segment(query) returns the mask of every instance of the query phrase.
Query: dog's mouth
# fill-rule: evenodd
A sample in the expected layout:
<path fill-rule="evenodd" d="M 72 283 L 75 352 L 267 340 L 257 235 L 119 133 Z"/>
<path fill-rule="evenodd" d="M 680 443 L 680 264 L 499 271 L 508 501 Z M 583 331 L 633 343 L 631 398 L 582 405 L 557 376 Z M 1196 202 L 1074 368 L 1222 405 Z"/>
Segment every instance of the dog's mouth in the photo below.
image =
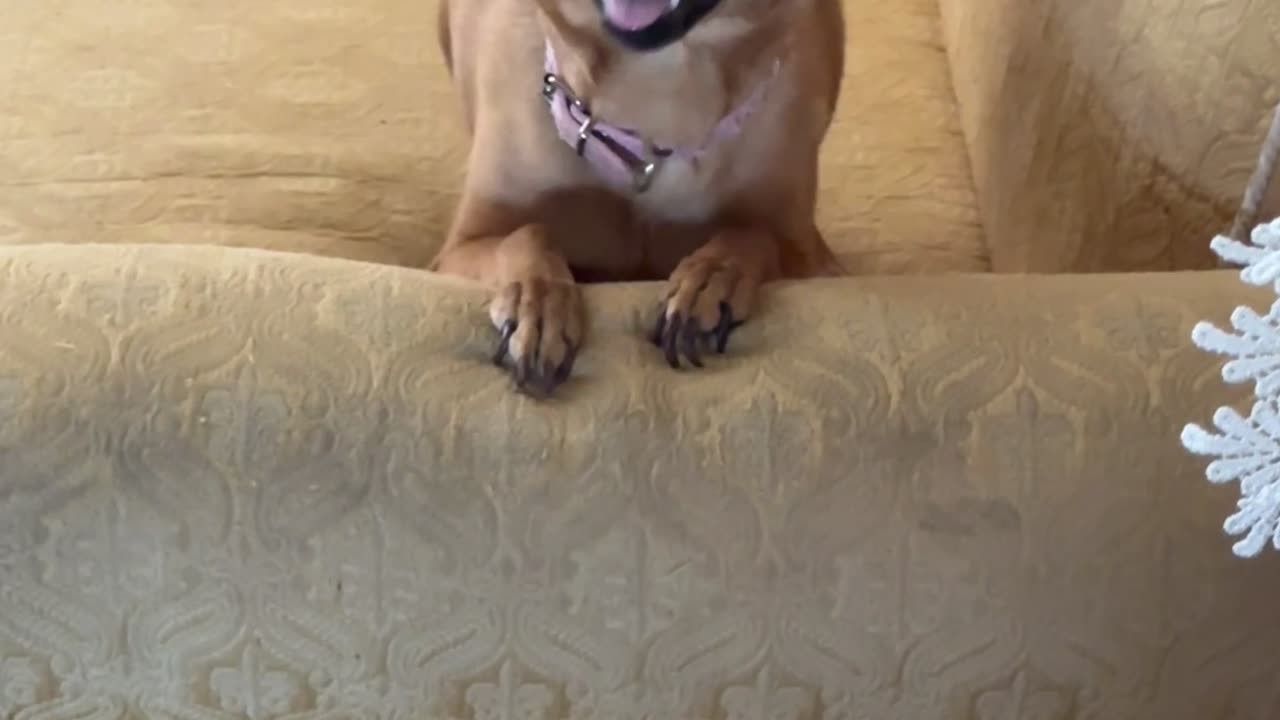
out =
<path fill-rule="evenodd" d="M 682 38 L 702 19 L 719 4 L 720 0 L 595 0 L 601 12 L 605 26 L 612 36 L 631 49 L 645 51 L 658 49 Z"/>

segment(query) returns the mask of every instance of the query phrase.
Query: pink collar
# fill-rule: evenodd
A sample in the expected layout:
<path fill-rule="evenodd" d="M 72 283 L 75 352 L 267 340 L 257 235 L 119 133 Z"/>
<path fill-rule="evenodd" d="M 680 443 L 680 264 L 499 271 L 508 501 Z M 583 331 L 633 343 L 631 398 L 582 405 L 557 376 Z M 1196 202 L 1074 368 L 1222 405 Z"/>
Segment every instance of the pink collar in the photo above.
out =
<path fill-rule="evenodd" d="M 701 146 L 693 148 L 669 148 L 656 145 L 634 131 L 607 124 L 591 114 L 587 103 L 575 95 L 558 73 L 558 65 L 552 45 L 549 41 L 546 45 L 546 55 L 542 94 L 549 104 L 558 134 L 608 182 L 620 189 L 629 187 L 635 193 L 643 193 L 649 188 L 663 161 L 672 156 L 691 161 L 698 160 L 717 144 L 731 140 L 739 134 L 746 119 L 760 107 L 769 86 L 779 73 L 781 60 L 775 61 L 771 73 L 742 104 L 718 123 Z"/>

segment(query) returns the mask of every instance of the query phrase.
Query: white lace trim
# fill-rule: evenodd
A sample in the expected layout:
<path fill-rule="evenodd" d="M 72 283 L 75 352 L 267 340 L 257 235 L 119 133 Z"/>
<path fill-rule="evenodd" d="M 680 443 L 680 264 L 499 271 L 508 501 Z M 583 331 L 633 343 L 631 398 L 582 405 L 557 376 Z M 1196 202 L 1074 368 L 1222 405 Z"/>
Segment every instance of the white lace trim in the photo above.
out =
<path fill-rule="evenodd" d="M 1240 557 L 1257 556 L 1268 544 L 1280 551 L 1280 219 L 1254 228 L 1249 244 L 1218 235 L 1210 246 L 1224 261 L 1244 266 L 1240 276 L 1245 283 L 1257 286 L 1271 285 L 1278 298 L 1264 316 L 1246 306 L 1237 307 L 1230 318 L 1234 331 L 1223 330 L 1208 322 L 1199 322 L 1192 331 L 1192 341 L 1203 350 L 1232 358 L 1223 366 L 1222 377 L 1228 383 L 1254 382 L 1255 402 L 1247 418 L 1231 407 L 1221 407 L 1212 415 L 1216 433 L 1193 423 L 1186 426 L 1181 435 L 1183 445 L 1194 454 L 1216 457 L 1208 466 L 1206 476 L 1210 482 L 1220 484 L 1239 480 L 1240 496 L 1236 511 L 1225 520 L 1224 530 L 1232 536 L 1245 536 L 1233 545 L 1233 552 Z"/>

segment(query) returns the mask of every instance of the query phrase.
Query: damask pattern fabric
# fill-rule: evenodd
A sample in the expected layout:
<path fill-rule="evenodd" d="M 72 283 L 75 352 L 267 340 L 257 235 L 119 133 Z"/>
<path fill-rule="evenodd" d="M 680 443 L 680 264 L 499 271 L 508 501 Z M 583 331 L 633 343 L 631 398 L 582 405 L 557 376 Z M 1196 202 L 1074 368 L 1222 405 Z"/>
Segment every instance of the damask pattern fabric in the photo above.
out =
<path fill-rule="evenodd" d="M 810 720 L 1253 719 L 1278 715 L 1280 553 L 1240 563 L 1218 524 L 1232 504 L 1231 491 L 1209 485 L 1176 440 L 1184 419 L 1243 395 L 1216 380 L 1217 362 L 1185 341 L 1191 323 L 1253 299 L 1230 272 L 1148 276 L 883 278 L 776 285 L 760 318 L 740 329 L 733 352 L 703 372 L 671 372 L 642 337 L 658 286 L 590 287 L 591 341 L 561 402 L 522 399 L 491 365 L 483 293 L 422 272 L 217 247 L 11 247 L 0 252 L 0 718 L 401 718 L 519 720 L 650 718 Z"/>
<path fill-rule="evenodd" d="M 1206 240 L 1229 228 L 1280 94 L 1280 2 L 1260 0 L 941 0 L 946 41 L 994 270 L 1005 272 L 1161 271 L 1213 267 L 1216 260 Z"/>
<path fill-rule="evenodd" d="M 456 199 L 468 148 L 458 103 L 436 45 L 436 0 L 222 0 L 218 2 L 58 0 L 0 0 L 0 237 L 0 243 L 78 242 L 191 243 L 256 247 L 423 267 L 441 242 Z M 822 160 L 820 224 L 847 265 L 855 272 L 927 272 L 986 269 L 986 249 L 941 39 L 936 0 L 854 1 L 847 2 L 849 48 L 842 102 Z M 530 74 L 530 93 L 541 90 L 540 70 Z"/>
<path fill-rule="evenodd" d="M 454 97 L 437 54 L 433 2 L 330 0 L 188 3 L 169 0 L 0 2 L 0 343 L 0 718 L 571 720 L 1238 720 L 1278 716 L 1280 554 L 1236 562 L 1219 525 L 1233 502 L 1176 443 L 1183 422 L 1245 395 L 1218 382 L 1216 361 L 1185 342 L 1191 324 L 1253 299 L 1229 273 L 1057 277 L 864 278 L 773 286 L 761 316 L 736 333 L 733 352 L 702 373 L 672 373 L 644 340 L 658 286 L 588 287 L 593 329 L 577 375 L 557 402 L 520 398 L 492 366 L 482 290 L 398 265 L 422 266 L 443 234 L 467 152 Z M 1274 9 L 1260 2 L 1222 0 L 1191 10 L 1133 2 L 1020 3 L 946 1 L 949 62 L 934 0 L 848 0 L 848 79 L 823 163 L 820 223 L 858 274 L 988 269 L 987 224 L 1001 269 L 1127 268 L 1196 266 L 1195 248 L 1149 244 L 1174 230 L 1209 238 L 1253 157 L 1255 109 L 1273 104 Z M 1160 55 L 1187 59 L 1168 77 L 1145 71 Z M 1224 54 L 1211 45 L 1226 26 L 1243 28 Z M 233 247 L 301 251 L 324 259 Z"/>
<path fill-rule="evenodd" d="M 135 0 L 106 4 L 89 0 L 0 0 L 0 217 L 0 242 L 192 243 L 273 248 L 380 262 L 424 266 L 447 221 L 465 160 L 458 113 L 434 41 L 434 3 L 411 0 L 297 0 L 202 2 Z"/>

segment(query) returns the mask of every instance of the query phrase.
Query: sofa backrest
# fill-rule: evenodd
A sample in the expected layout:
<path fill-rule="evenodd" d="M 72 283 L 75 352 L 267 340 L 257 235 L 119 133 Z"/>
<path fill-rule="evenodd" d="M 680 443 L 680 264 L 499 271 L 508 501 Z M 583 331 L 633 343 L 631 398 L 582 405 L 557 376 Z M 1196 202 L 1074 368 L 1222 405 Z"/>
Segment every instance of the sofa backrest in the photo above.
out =
<path fill-rule="evenodd" d="M 1213 3 L 1139 0 L 939 0 L 994 270 L 1016 272 L 1196 269 L 1215 265 L 1208 239 L 1229 229 L 1250 177 L 1274 107 L 1280 100 L 1280 4 L 1274 0 L 1218 0 Z"/>
<path fill-rule="evenodd" d="M 441 239 L 455 205 L 468 149 L 456 98 L 436 44 L 436 0 L 221 0 L 217 3 L 146 0 L 104 4 L 95 0 L 0 0 L 0 238 L 4 242 L 172 242 L 258 246 L 409 265 L 425 265 Z M 843 99 L 822 163 L 820 225 L 858 272 L 985 269 L 985 247 L 938 25 L 936 0 L 847 3 L 849 47 Z M 531 93 L 538 90 L 541 68 L 529 68 Z"/>

